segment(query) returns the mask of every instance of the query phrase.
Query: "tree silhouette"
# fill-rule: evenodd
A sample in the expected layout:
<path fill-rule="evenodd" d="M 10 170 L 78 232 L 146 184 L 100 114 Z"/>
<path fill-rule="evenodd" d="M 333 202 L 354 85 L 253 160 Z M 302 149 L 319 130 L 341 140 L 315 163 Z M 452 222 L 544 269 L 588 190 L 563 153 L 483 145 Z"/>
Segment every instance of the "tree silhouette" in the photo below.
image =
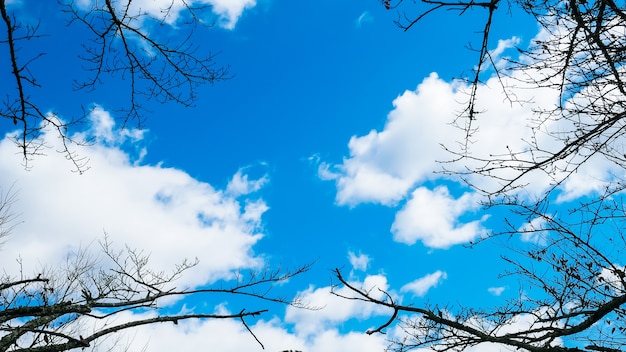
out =
<path fill-rule="evenodd" d="M 228 78 L 228 67 L 216 65 L 214 55 L 193 42 L 194 29 L 212 27 L 212 8 L 206 5 L 196 5 L 194 1 L 176 1 L 164 2 L 164 8 L 151 12 L 130 1 L 117 1 L 107 0 L 91 2 L 69 0 L 58 2 L 58 13 L 63 14 L 72 30 L 89 33 L 89 38 L 81 43 L 84 52 L 79 56 L 84 66 L 80 69 L 81 76 L 88 72 L 87 78 L 73 77 L 69 72 L 68 81 L 73 81 L 77 90 L 94 91 L 108 79 L 123 80 L 126 92 L 119 92 L 126 98 L 126 104 L 119 111 L 122 122 L 140 124 L 145 112 L 144 104 L 151 100 L 162 102 L 172 101 L 185 106 L 191 106 L 196 99 L 195 90 L 201 84 L 218 82 Z M 3 84 L 5 96 L 0 109 L 0 117 L 11 124 L 20 126 L 20 134 L 15 138 L 27 163 L 32 156 L 42 153 L 42 142 L 39 138 L 43 130 L 50 127 L 55 130 L 65 146 L 61 152 L 72 161 L 78 171 L 86 170 L 86 162 L 70 149 L 70 144 L 90 142 L 82 140 L 73 140 L 67 130 L 82 120 L 82 115 L 68 121 L 59 119 L 36 99 L 35 90 L 54 88 L 43 86 L 35 68 L 37 61 L 44 60 L 45 52 L 30 53 L 42 41 L 57 40 L 42 32 L 41 28 L 21 19 L 15 5 L 8 4 L 6 0 L 0 0 L 0 10 L 2 25 L 0 44 L 11 66 L 11 81 Z M 162 27 L 171 27 L 174 23 L 178 26 L 177 33 L 185 34 L 179 39 L 164 35 Z"/>
<path fill-rule="evenodd" d="M 258 343 L 263 346 L 247 323 L 267 312 L 267 308 L 246 308 L 252 306 L 279 304 L 307 308 L 301 301 L 274 294 L 272 288 L 308 270 L 310 265 L 297 266 L 293 271 L 267 268 L 257 271 L 235 272 L 234 279 L 200 287 L 178 287 L 179 279 L 197 264 L 197 260 L 183 260 L 168 273 L 150 268 L 149 255 L 133 248 L 116 249 L 106 238 L 101 242 L 101 251 L 81 250 L 70 255 L 65 263 L 58 267 L 45 266 L 38 272 L 1 273 L 0 278 L 0 351 L 54 352 L 96 346 L 107 338 L 140 326 L 162 323 L 178 324 L 182 320 L 237 319 Z M 82 53 L 79 57 L 83 65 L 75 78 L 69 71 L 66 79 L 78 90 L 91 92 L 112 81 L 122 82 L 120 94 L 125 101 L 116 113 L 124 124 L 141 124 L 147 110 L 144 106 L 148 101 L 170 102 L 192 107 L 196 98 L 196 89 L 203 84 L 212 84 L 229 78 L 228 67 L 216 63 L 214 54 L 194 42 L 195 30 L 209 30 L 214 24 L 213 8 L 201 2 L 181 0 L 164 1 L 161 8 L 141 8 L 137 1 L 88 1 L 61 0 L 44 4 L 56 11 L 56 16 L 49 16 L 88 37 L 81 43 Z M 42 40 L 52 43 L 60 38 L 51 37 L 35 24 L 27 11 L 21 11 L 19 2 L 0 0 L 0 53 L 9 65 L 10 79 L 2 84 L 3 92 L 0 115 L 10 128 L 20 128 L 14 139 L 23 156 L 26 167 L 33 156 L 41 154 L 46 147 L 42 137 L 44 131 L 54 130 L 61 141 L 61 152 L 73 163 L 77 171 L 83 173 L 89 166 L 71 146 L 92 141 L 75 139 L 72 129 L 89 113 L 68 120 L 48 111 L 38 97 L 37 90 L 55 89 L 42 83 L 39 70 L 46 53 L 37 51 Z M 171 313 L 171 303 L 190 297 L 221 301 L 224 296 L 244 298 L 238 311 L 231 313 L 198 312 L 190 313 Z M 0 239 L 5 240 L 16 223 L 16 218 L 9 208 L 17 195 L 11 191 L 0 195 Z"/>
<path fill-rule="evenodd" d="M 33 276 L 22 272 L 19 276 L 3 275 L 0 279 L 0 351 L 64 351 L 96 345 L 105 338 L 142 325 L 165 323 L 176 324 L 180 321 L 192 319 L 238 319 L 257 342 L 263 346 L 246 321 L 265 313 L 267 309 L 250 310 L 243 308 L 235 313 L 168 313 L 161 302 L 165 300 L 178 300 L 194 296 L 210 301 L 213 296 L 225 295 L 246 297 L 255 301 L 290 305 L 305 308 L 298 299 L 292 300 L 271 294 L 272 287 L 308 270 L 310 266 L 304 266 L 292 271 L 284 271 L 267 269 L 257 272 L 239 273 L 233 281 L 209 287 L 181 289 L 175 286 L 177 280 L 198 262 L 184 260 L 169 272 L 156 271 L 150 268 L 148 255 L 130 248 L 116 251 L 106 239 L 101 243 L 103 258 L 87 250 L 76 252 L 59 268 L 45 269 Z M 115 320 L 118 315 L 136 313 L 129 319 Z"/>
<path fill-rule="evenodd" d="M 458 176 L 476 192 L 484 194 L 485 211 L 506 212 L 502 220 L 503 228 L 471 245 L 501 239 L 505 250 L 501 256 L 509 268 L 502 275 L 518 277 L 520 284 L 520 296 L 503 305 L 489 308 L 476 308 L 459 305 L 439 305 L 403 303 L 391 292 L 380 293 L 376 288 L 360 287 L 345 279 L 340 269 L 334 272 L 339 284 L 349 288 L 353 294 L 341 297 L 389 307 L 390 318 L 368 333 L 381 333 L 396 325 L 402 332 L 390 337 L 391 349 L 403 351 L 424 347 L 439 351 L 460 351 L 473 346 L 492 343 L 508 350 L 537 351 L 622 351 L 626 341 L 626 271 L 623 260 L 626 247 L 624 195 L 626 156 L 624 152 L 626 101 L 625 79 L 626 19 L 624 3 L 611 0 L 587 1 L 456 1 L 452 2 L 423 0 L 418 3 L 399 0 L 382 4 L 399 12 L 397 24 L 406 30 L 419 28 L 415 25 L 426 16 L 440 10 L 455 10 L 462 14 L 472 9 L 486 10 L 476 69 L 469 79 L 469 97 L 466 108 L 456 121 L 466 133 L 458 148 L 447 147 L 454 159 L 444 165 L 448 174 Z M 558 93 L 554 105 L 537 108 L 527 122 L 528 136 L 519 147 L 506 146 L 507 152 L 483 155 L 472 149 L 482 123 L 478 103 L 483 77 L 496 77 L 509 100 L 523 105 L 530 102 L 515 100 L 514 90 L 519 87 L 540 92 L 547 89 Z M 497 65 L 491 55 L 489 36 L 495 13 L 515 7 L 534 17 L 541 26 L 541 32 L 527 48 L 518 48 L 519 60 L 508 59 L 505 65 Z M 593 180 L 597 186 L 577 201 L 567 201 L 560 198 L 569 179 L 598 165 L 608 171 Z M 529 189 L 538 178 L 546 184 L 539 192 Z M 532 242 L 517 241 L 520 235 L 537 239 Z"/>

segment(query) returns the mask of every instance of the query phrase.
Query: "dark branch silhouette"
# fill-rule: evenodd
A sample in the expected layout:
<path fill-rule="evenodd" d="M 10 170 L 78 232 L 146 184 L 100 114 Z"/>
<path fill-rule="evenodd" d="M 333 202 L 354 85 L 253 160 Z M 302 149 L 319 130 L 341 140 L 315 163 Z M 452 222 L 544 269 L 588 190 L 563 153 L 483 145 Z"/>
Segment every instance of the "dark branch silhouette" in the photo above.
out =
<path fill-rule="evenodd" d="M 211 27 L 212 10 L 210 6 L 194 6 L 192 1 L 184 3 L 183 13 L 174 14 L 176 5 L 174 1 L 158 15 L 144 11 L 129 1 L 117 1 L 106 0 L 90 3 L 88 8 L 75 1 L 59 1 L 58 13 L 64 14 L 68 25 L 78 31 L 90 33 L 90 39 L 82 43 L 83 52 L 79 57 L 85 65 L 80 73 L 89 73 L 86 79 L 68 76 L 68 80 L 73 80 L 77 90 L 97 91 L 100 86 L 114 80 L 123 80 L 127 91 L 120 91 L 119 115 L 124 124 L 133 123 L 140 126 L 147 111 L 144 106 L 148 101 L 173 102 L 187 106 L 192 106 L 197 97 L 195 91 L 199 85 L 218 82 L 229 78 L 228 66 L 217 66 L 214 54 L 195 44 L 194 31 L 199 27 L 203 29 Z M 36 48 L 39 41 L 56 39 L 43 34 L 39 27 L 21 23 L 20 19 L 5 0 L 0 0 L 0 11 L 2 22 L 0 45 L 9 59 L 13 81 L 6 84 L 4 101 L 0 109 L 0 116 L 21 129 L 15 140 L 23 155 L 26 166 L 33 156 L 42 154 L 46 147 L 40 138 L 43 131 L 50 127 L 60 138 L 63 146 L 61 151 L 72 162 L 77 171 L 82 172 L 88 168 L 87 162 L 71 147 L 91 142 L 72 138 L 71 128 L 83 120 L 84 116 L 79 116 L 69 120 L 59 118 L 35 98 L 35 90 L 55 89 L 41 84 L 34 63 L 45 59 L 45 52 L 28 57 L 21 53 L 23 48 Z M 177 32 L 180 36 L 165 35 L 163 30 L 172 16 L 179 16 Z"/>
<path fill-rule="evenodd" d="M 419 30 L 417 25 L 424 17 L 443 10 L 452 10 L 462 14 L 471 9 L 486 11 L 476 69 L 469 79 L 469 102 L 455 123 L 467 132 L 458 149 L 448 148 L 452 156 L 444 172 L 458 177 L 474 191 L 484 193 L 484 209 L 501 218 L 502 227 L 471 245 L 476 246 L 502 239 L 502 259 L 507 265 L 503 275 L 519 278 L 519 297 L 499 306 L 484 308 L 469 307 L 461 304 L 441 306 L 424 303 L 404 303 L 390 291 L 381 296 L 376 288 L 363 288 L 345 279 L 340 269 L 334 272 L 338 286 L 348 288 L 351 294 L 334 293 L 346 299 L 361 301 L 388 308 L 391 317 L 366 333 L 383 333 L 389 328 L 397 326 L 402 333 L 390 337 L 390 349 L 400 351 L 423 348 L 439 351 L 459 351 L 486 343 L 493 343 L 516 350 L 538 352 L 623 351 L 626 344 L 626 269 L 624 265 L 626 214 L 624 191 L 626 187 L 625 117 L 626 113 L 626 12 L 623 1 L 552 1 L 466 2 L 383 0 L 384 8 L 400 13 L 397 23 L 403 30 Z M 519 148 L 506 146 L 506 153 L 482 155 L 471 149 L 482 123 L 476 107 L 483 81 L 482 77 L 497 78 L 508 99 L 514 99 L 506 90 L 518 88 L 539 92 L 551 89 L 557 97 L 553 105 L 536 107 L 527 123 L 529 137 Z M 515 7 L 534 17 L 543 31 L 527 48 L 517 48 L 520 59 L 505 59 L 505 65 L 494 65 L 489 50 L 489 33 L 494 23 L 495 13 Z M 593 166 L 591 162 L 598 162 L 612 171 L 594 180 L 599 186 L 576 201 L 559 200 L 565 184 L 575 174 Z M 537 194 L 527 186 L 538 173 L 547 180 L 547 186 Z M 534 241 L 522 241 L 521 236 Z"/>
<path fill-rule="evenodd" d="M 0 278 L 0 351 L 64 351 L 87 346 L 98 340 L 139 326 L 160 323 L 171 323 L 176 324 L 180 321 L 192 319 L 238 319 L 255 340 L 263 346 L 246 321 L 267 312 L 267 308 L 251 310 L 243 308 L 237 313 L 218 314 L 214 313 L 172 314 L 162 312 L 160 302 L 167 298 L 181 299 L 192 296 L 201 296 L 209 303 L 213 295 L 229 295 L 247 297 L 262 302 L 284 304 L 307 308 L 299 299 L 292 300 L 271 294 L 271 287 L 309 270 L 309 265 L 298 268 L 294 271 L 266 270 L 237 276 L 236 280 L 211 287 L 191 289 L 178 289 L 174 283 L 189 269 L 196 265 L 197 261 L 183 261 L 169 273 L 152 270 L 148 265 L 148 256 L 129 248 L 115 252 L 106 239 L 102 243 L 102 251 L 105 260 L 100 260 L 86 250 L 75 253 L 61 268 L 44 270 L 33 278 L 25 278 L 24 272 L 17 278 L 7 274 Z M 144 314 L 123 323 L 115 323 L 112 318 L 124 312 L 144 313 L 155 312 L 155 316 L 146 318 Z M 96 321 L 109 322 L 97 329 Z M 111 262 L 111 267 L 104 267 L 101 262 Z"/>

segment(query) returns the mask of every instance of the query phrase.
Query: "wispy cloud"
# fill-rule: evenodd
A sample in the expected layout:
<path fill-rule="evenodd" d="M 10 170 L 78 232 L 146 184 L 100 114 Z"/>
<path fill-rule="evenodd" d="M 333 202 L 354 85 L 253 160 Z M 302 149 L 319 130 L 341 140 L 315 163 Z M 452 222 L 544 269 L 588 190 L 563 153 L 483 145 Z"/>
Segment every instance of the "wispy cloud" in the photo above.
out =
<path fill-rule="evenodd" d="M 360 15 L 355 21 L 355 25 L 359 28 L 368 23 L 371 23 L 374 19 L 373 15 L 372 15 L 367 11 L 362 12 Z"/>
<path fill-rule="evenodd" d="M 499 296 L 505 291 L 505 287 L 490 287 L 489 289 L 488 287 L 488 292 L 495 296 Z"/>
<path fill-rule="evenodd" d="M 248 174 L 245 174 L 245 168 L 240 168 L 235 174 L 229 182 L 226 189 L 226 193 L 236 197 L 242 195 L 247 195 L 259 191 L 269 180 L 269 176 L 266 174 L 261 177 L 261 178 L 253 180 L 250 179 Z"/>
<path fill-rule="evenodd" d="M 351 265 L 354 270 L 366 271 L 369 264 L 370 259 L 367 255 L 360 253 L 358 255 L 351 251 L 349 251 L 348 256 Z"/>
<path fill-rule="evenodd" d="M 447 278 L 447 274 L 444 272 L 439 270 L 402 286 L 399 292 L 409 292 L 416 296 L 421 297 L 425 296 L 428 291 L 432 288 L 438 285 Z"/>

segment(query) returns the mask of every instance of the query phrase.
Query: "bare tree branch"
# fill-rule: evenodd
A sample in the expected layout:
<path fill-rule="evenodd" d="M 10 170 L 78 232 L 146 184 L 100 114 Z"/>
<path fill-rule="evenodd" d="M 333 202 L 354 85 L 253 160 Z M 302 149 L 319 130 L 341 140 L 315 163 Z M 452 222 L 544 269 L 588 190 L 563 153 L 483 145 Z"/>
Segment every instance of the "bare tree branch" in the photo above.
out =
<path fill-rule="evenodd" d="M 120 118 L 124 125 L 131 123 L 141 126 L 146 111 L 145 106 L 147 101 L 172 102 L 191 107 L 197 98 L 195 91 L 200 85 L 218 82 L 229 78 L 228 67 L 215 65 L 216 54 L 201 54 L 205 49 L 195 44 L 194 32 L 197 27 L 204 29 L 212 26 L 204 24 L 213 16 L 211 6 L 194 6 L 192 1 L 183 1 L 184 8 L 180 14 L 175 0 L 159 15 L 142 10 L 131 1 L 97 1 L 85 8 L 85 4 L 63 0 L 58 3 L 58 11 L 65 16 L 68 25 L 91 34 L 91 38 L 82 44 L 83 52 L 79 57 L 87 66 L 83 69 L 91 75 L 83 82 L 74 77 L 69 77 L 75 84 L 76 89 L 93 91 L 115 80 L 127 80 L 127 91 L 120 95 L 119 110 Z M 0 116 L 20 126 L 20 133 L 15 140 L 24 157 L 24 164 L 28 168 L 32 158 L 48 148 L 41 139 L 42 133 L 51 128 L 60 138 L 62 146 L 60 151 L 71 161 L 78 172 L 83 172 L 88 169 L 87 160 L 73 149 L 91 142 L 73 137 L 76 128 L 86 116 L 60 119 L 45 106 L 33 97 L 36 90 L 49 88 L 46 82 L 38 80 L 38 66 L 34 64 L 46 54 L 42 52 L 30 58 L 18 55 L 21 49 L 50 38 L 41 34 L 38 26 L 23 26 L 14 9 L 4 0 L 0 0 L 0 7 L 4 36 L 0 38 L 0 43 L 7 49 L 6 54 L 11 64 L 12 86 L 6 85 L 6 97 L 0 112 Z M 174 15 L 182 18 L 177 24 L 182 27 L 176 30 L 183 36 L 165 36 L 161 27 L 171 26 L 168 21 Z"/>

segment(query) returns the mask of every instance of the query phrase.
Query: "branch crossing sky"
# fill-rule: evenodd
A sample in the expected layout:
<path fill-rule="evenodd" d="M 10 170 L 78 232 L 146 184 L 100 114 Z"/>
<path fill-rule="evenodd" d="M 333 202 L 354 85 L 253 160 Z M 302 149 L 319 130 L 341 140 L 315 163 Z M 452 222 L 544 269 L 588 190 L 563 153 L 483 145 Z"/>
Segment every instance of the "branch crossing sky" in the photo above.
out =
<path fill-rule="evenodd" d="M 484 13 L 475 10 L 460 17 L 454 11 L 435 14 L 405 33 L 393 24 L 397 12 L 386 10 L 377 0 L 204 0 L 219 18 L 214 28 L 198 28 L 194 38 L 202 50 L 215 52 L 217 64 L 229 65 L 232 79 L 199 88 L 194 108 L 150 102 L 142 125 L 120 129 L 116 113 L 127 92 L 123 76 L 114 78 L 91 92 L 73 91 L 73 80 L 85 76 L 77 56 L 86 33 L 69 29 L 55 2 L 14 0 L 8 6 L 25 21 L 40 24 L 40 32 L 48 34 L 22 50 L 24 56 L 40 51 L 48 53 L 36 62 L 34 73 L 43 87 L 33 93 L 45 108 L 66 120 L 90 110 L 90 122 L 81 133 L 94 138 L 94 145 L 74 148 L 89 159 L 90 168 L 83 176 L 72 172 L 73 165 L 56 152 L 59 141 L 52 132 L 44 136 L 47 142 L 46 156 L 35 157 L 28 172 L 21 167 L 22 158 L 11 138 L 13 127 L 5 124 L 0 149 L 0 189 L 19 191 L 15 209 L 21 222 L 2 246 L 1 265 L 6 272 L 17 272 L 19 257 L 27 271 L 62 262 L 73 249 L 97 247 L 106 232 L 115 245 L 139 248 L 150 253 L 154 266 L 165 269 L 185 258 L 198 258 L 201 262 L 181 280 L 180 286 L 196 286 L 230 279 L 235 268 L 294 267 L 315 261 L 313 270 L 276 289 L 288 295 L 298 294 L 320 310 L 310 311 L 276 306 L 250 326 L 268 351 L 299 350 L 309 352 L 384 351 L 386 335 L 365 335 L 367 329 L 386 322 L 389 311 L 340 299 L 329 294 L 333 268 L 339 267 L 356 283 L 388 290 L 403 302 L 488 306 L 518 295 L 517 282 L 497 276 L 506 269 L 499 257 L 501 242 L 468 249 L 464 245 L 499 227 L 498 214 L 485 214 L 478 204 L 480 197 L 440 171 L 440 161 L 451 159 L 440 145 L 455 146 L 464 134 L 451 125 L 466 101 L 465 84 L 453 79 L 470 73 L 478 57 L 468 46 L 478 46 Z M 207 321 L 145 327 L 127 334 L 136 351 L 147 344 L 150 351 L 196 351 L 200 345 L 214 351 L 261 351 L 260 346 L 238 321 Z M 554 103 L 555 93 L 523 90 L 516 93 L 534 102 L 521 107 L 506 102 L 496 81 L 487 77 L 478 97 L 484 123 L 475 152 L 496 152 L 524 137 L 524 127 L 534 105 Z M 526 46 L 538 32 L 537 24 L 514 13 L 495 18 L 490 49 L 497 60 L 516 53 L 512 45 Z M 192 301 L 178 302 L 174 309 L 239 311 L 245 303 L 225 297 L 213 302 Z M 570 200 L 594 189 L 593 176 L 582 171 L 562 195 Z M 173 38 L 185 30 L 174 13 L 164 26 Z M 172 0 L 134 1 L 148 11 L 157 11 Z M 8 82 L 10 71 L 4 54 L 0 82 Z M 494 346 L 482 346 L 479 351 L 497 351 Z M 601 167 L 592 172 L 612 172 Z"/>

